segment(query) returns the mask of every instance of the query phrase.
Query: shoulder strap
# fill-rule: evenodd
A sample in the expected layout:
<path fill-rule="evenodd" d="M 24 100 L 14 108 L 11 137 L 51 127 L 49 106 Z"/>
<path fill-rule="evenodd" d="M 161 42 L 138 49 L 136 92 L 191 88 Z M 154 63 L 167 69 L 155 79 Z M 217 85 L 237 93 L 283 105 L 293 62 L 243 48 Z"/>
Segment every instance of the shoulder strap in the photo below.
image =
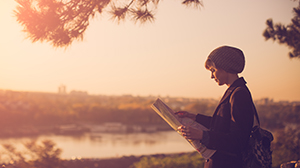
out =
<path fill-rule="evenodd" d="M 260 127 L 260 123 L 257 111 L 255 106 L 253 102 L 252 101 L 253 105 L 253 106 L 255 118 L 257 121 L 259 127 Z"/>

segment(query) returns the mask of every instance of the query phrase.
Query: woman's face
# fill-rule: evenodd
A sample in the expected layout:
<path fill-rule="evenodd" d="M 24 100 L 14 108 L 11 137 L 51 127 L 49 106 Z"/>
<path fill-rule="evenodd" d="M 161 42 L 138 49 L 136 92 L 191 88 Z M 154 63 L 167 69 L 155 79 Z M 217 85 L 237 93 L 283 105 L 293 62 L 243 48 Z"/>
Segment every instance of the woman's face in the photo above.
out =
<path fill-rule="evenodd" d="M 219 86 L 221 86 L 225 84 L 227 85 L 228 83 L 228 73 L 222 69 L 219 69 L 213 66 L 210 66 L 209 69 L 211 72 L 211 79 L 213 79 L 217 82 Z"/>

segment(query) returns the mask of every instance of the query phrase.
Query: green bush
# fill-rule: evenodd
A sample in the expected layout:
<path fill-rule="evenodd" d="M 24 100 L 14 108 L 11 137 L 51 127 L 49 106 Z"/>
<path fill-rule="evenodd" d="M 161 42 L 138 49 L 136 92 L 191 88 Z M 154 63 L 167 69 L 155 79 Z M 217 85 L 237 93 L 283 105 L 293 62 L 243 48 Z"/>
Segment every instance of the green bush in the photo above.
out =
<path fill-rule="evenodd" d="M 203 168 L 204 160 L 199 153 L 195 152 L 192 153 L 175 155 L 162 157 L 147 156 L 143 157 L 139 162 L 134 163 L 131 167 L 132 168 Z"/>
<path fill-rule="evenodd" d="M 40 143 L 35 142 L 37 141 L 32 141 L 25 143 L 24 144 L 26 150 L 22 151 L 21 152 L 16 150 L 16 147 L 10 144 L 4 144 L 2 145 L 6 151 L 7 152 L 1 153 L 0 157 L 1 159 L 1 156 L 8 156 L 9 160 L 11 160 L 14 165 L 14 167 L 21 168 L 65 168 L 62 164 L 62 160 L 60 157 L 62 150 L 56 147 L 56 145 L 53 141 L 49 140 L 45 140 Z M 5 165 L 5 163 L 0 163 L 1 164 Z"/>

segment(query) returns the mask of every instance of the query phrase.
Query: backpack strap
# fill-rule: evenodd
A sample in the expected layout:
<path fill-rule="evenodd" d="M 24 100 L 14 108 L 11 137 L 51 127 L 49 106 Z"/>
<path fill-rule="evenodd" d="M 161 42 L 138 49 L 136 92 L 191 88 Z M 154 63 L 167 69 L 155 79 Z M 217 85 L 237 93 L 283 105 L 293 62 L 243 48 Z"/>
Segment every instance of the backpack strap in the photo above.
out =
<path fill-rule="evenodd" d="M 255 118 L 257 121 L 259 127 L 260 127 L 260 123 L 258 114 L 255 106 L 252 100 L 254 112 Z M 254 124 L 255 124 L 255 123 L 254 122 Z"/>

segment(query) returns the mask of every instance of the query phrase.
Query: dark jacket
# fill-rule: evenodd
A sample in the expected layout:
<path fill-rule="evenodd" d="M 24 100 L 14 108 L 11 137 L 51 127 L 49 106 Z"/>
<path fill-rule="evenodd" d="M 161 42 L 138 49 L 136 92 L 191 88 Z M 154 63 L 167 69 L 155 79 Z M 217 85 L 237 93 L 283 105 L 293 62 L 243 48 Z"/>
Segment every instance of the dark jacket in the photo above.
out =
<path fill-rule="evenodd" d="M 244 78 L 239 78 L 228 88 L 219 103 L 212 117 L 199 114 L 196 117 L 196 121 L 210 129 L 204 133 L 204 138 L 202 142 L 205 145 L 210 149 L 215 149 L 216 153 L 205 163 L 205 168 L 242 168 L 242 158 L 241 153 L 245 148 L 250 136 L 251 129 L 253 125 L 254 115 L 254 106 L 250 92 L 246 85 Z"/>

